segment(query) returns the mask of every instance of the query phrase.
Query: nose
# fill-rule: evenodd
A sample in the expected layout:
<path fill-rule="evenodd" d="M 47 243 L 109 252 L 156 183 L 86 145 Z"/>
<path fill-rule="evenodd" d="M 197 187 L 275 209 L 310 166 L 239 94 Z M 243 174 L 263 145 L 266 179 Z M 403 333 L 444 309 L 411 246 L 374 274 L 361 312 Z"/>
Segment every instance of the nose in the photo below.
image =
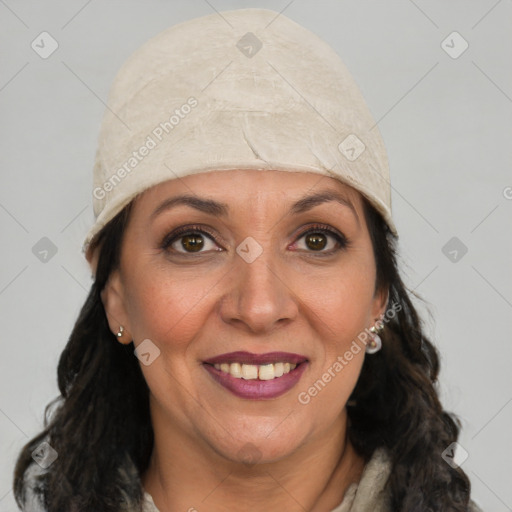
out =
<path fill-rule="evenodd" d="M 274 255 L 271 250 L 264 250 L 261 255 L 252 262 L 248 262 L 236 254 L 233 271 L 230 275 L 232 282 L 229 290 L 223 298 L 221 305 L 221 316 L 224 322 L 237 326 L 253 333 L 268 333 L 296 319 L 299 310 L 298 305 L 298 298 L 293 290 L 293 283 L 285 266 L 279 259 L 278 255 Z"/>

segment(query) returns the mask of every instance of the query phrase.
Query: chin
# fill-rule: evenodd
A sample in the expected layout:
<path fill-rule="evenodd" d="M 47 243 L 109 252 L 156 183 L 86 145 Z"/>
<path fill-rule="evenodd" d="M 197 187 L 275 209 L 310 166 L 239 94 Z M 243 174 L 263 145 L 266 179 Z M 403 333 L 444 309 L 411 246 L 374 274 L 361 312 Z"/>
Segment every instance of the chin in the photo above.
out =
<path fill-rule="evenodd" d="M 264 433 L 255 433 L 251 437 L 251 432 L 246 430 L 243 434 L 237 435 L 232 432 L 232 437 L 228 436 L 223 438 L 222 442 L 216 442 L 216 451 L 230 461 L 242 463 L 249 465 L 276 462 L 294 453 L 304 441 L 303 436 L 293 434 L 288 427 L 285 434 L 276 430 L 280 427 L 274 427 L 274 431 L 271 430 L 270 436 L 268 430 Z"/>

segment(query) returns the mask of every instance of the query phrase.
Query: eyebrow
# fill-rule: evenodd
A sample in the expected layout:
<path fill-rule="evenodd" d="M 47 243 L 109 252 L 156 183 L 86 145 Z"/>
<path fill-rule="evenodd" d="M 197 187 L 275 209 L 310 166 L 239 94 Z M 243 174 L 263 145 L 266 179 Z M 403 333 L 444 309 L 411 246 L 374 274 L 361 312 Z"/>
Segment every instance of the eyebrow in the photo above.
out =
<path fill-rule="evenodd" d="M 293 204 L 290 210 L 290 214 L 299 214 L 308 211 L 318 205 L 328 202 L 336 202 L 350 209 L 353 213 L 358 223 L 359 223 L 359 218 L 355 208 L 351 202 L 343 195 L 335 191 L 329 189 L 325 189 L 311 195 L 303 197 Z"/>
<path fill-rule="evenodd" d="M 179 195 L 165 200 L 156 208 L 150 216 L 150 220 L 152 220 L 164 211 L 171 209 L 177 206 L 183 205 L 188 206 L 204 213 L 219 217 L 227 217 L 229 214 L 229 206 L 225 203 L 220 202 L 210 199 L 202 198 L 191 195 Z M 326 189 L 313 194 L 304 196 L 291 205 L 288 215 L 304 213 L 321 204 L 329 202 L 335 202 L 349 208 L 353 213 L 359 224 L 359 217 L 352 203 L 344 196 L 337 192 Z"/>

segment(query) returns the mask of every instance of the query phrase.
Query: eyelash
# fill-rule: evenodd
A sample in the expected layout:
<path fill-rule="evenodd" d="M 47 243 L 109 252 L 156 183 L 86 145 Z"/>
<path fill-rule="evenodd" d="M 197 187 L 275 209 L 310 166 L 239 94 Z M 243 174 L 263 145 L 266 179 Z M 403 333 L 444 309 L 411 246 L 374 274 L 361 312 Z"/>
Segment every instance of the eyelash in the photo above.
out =
<path fill-rule="evenodd" d="M 350 241 L 341 233 L 326 225 L 320 224 L 314 224 L 303 232 L 299 234 L 296 240 L 297 241 L 307 235 L 314 233 L 320 233 L 332 236 L 338 244 L 337 248 L 326 251 L 307 251 L 313 254 L 321 256 L 324 255 L 331 255 L 340 250 L 348 248 L 350 245 Z M 168 251 L 170 246 L 177 240 L 187 235 L 201 234 L 206 236 L 216 243 L 215 237 L 212 233 L 201 226 L 195 225 L 179 227 L 178 228 L 165 236 L 159 246 L 159 248 Z M 176 252 L 174 254 L 187 255 L 196 255 L 203 254 L 200 252 L 196 253 Z"/>

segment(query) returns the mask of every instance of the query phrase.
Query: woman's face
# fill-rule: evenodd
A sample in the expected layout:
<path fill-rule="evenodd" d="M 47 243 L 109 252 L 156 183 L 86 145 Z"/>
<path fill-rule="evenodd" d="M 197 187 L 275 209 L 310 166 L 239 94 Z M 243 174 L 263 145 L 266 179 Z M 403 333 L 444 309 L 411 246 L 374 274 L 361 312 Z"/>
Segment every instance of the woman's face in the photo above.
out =
<path fill-rule="evenodd" d="M 137 198 L 124 236 L 120 268 L 112 275 L 103 295 L 111 329 L 116 333 L 121 323 L 125 328 L 123 339 L 140 347 L 141 368 L 151 392 L 152 419 L 172 432 L 230 460 L 277 460 L 333 432 L 345 423 L 345 405 L 357 381 L 365 355 L 364 348 L 356 351 L 353 341 L 385 311 L 385 293 L 375 293 L 376 269 L 360 193 L 332 178 L 304 172 L 236 170 L 203 173 L 159 184 Z"/>

